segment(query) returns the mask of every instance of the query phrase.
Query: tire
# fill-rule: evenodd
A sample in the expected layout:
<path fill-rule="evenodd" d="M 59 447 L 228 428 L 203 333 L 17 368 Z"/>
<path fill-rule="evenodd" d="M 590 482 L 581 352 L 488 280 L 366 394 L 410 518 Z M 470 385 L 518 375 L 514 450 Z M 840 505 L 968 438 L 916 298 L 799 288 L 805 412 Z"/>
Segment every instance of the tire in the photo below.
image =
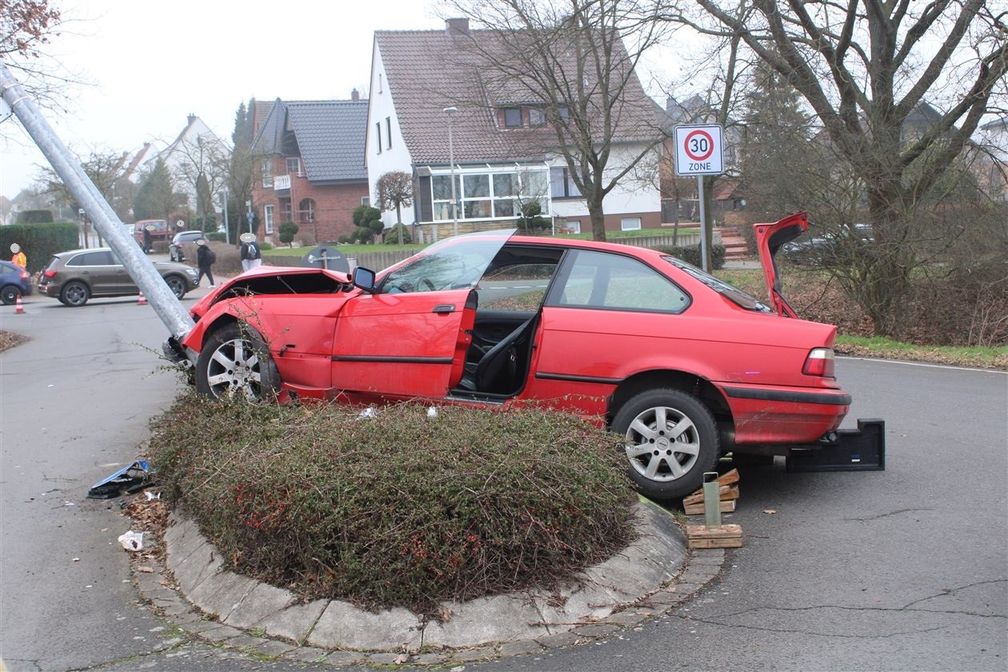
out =
<path fill-rule="evenodd" d="M 177 299 L 181 300 L 186 294 L 187 290 L 185 280 L 176 275 L 171 275 L 164 278 L 169 288 Z"/>
<path fill-rule="evenodd" d="M 713 471 L 719 457 L 719 437 L 716 423 L 709 409 L 695 397 L 679 390 L 660 388 L 642 392 L 628 400 L 615 414 L 610 428 L 625 437 L 628 463 L 628 474 L 642 495 L 658 501 L 667 501 L 683 498 L 702 486 L 704 472 Z"/>
<path fill-rule="evenodd" d="M 257 332 L 247 325 L 232 323 L 211 333 L 205 341 L 197 359 L 195 375 L 197 392 L 219 399 L 231 399 L 239 392 L 247 400 L 253 402 L 273 400 L 280 387 L 281 380 L 274 361 L 265 342 Z"/>
<path fill-rule="evenodd" d="M 65 284 L 60 293 L 60 300 L 65 305 L 73 307 L 79 307 L 85 305 L 90 297 L 90 292 L 88 288 L 84 283 L 77 281 L 72 281 Z"/>
<path fill-rule="evenodd" d="M 0 300 L 5 305 L 11 305 L 16 303 L 17 299 L 21 294 L 21 289 L 13 285 L 8 285 L 0 289 Z"/>

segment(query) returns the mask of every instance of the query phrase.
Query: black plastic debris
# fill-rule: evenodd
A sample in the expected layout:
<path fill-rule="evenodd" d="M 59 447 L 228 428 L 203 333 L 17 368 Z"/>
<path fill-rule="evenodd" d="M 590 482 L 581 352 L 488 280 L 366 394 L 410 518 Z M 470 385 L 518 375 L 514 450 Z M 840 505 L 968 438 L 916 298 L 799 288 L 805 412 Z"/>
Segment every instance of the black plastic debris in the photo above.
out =
<path fill-rule="evenodd" d="M 152 473 L 148 459 L 141 458 L 115 472 L 93 485 L 86 496 L 93 499 L 109 499 L 125 494 L 133 494 L 152 484 Z"/>
<path fill-rule="evenodd" d="M 846 429 L 838 430 L 835 441 L 804 449 L 800 448 L 793 449 L 786 459 L 786 471 L 793 472 L 855 471 L 885 470 L 885 422 L 880 419 L 858 419 L 858 430 Z"/>

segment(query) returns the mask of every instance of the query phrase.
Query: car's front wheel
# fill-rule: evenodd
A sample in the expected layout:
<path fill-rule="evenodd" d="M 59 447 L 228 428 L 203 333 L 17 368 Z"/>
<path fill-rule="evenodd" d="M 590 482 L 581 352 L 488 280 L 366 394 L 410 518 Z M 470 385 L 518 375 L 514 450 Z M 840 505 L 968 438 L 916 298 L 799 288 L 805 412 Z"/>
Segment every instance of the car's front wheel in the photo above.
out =
<path fill-rule="evenodd" d="M 213 332 L 205 341 L 198 357 L 195 371 L 197 391 L 217 398 L 232 398 L 237 394 L 249 401 L 268 401 L 273 399 L 280 388 L 280 377 L 273 359 L 266 344 L 258 333 L 246 324 L 230 324 Z"/>
<path fill-rule="evenodd" d="M 682 498 L 702 486 L 703 473 L 714 469 L 719 456 L 719 441 L 716 423 L 708 408 L 695 397 L 679 390 L 660 388 L 639 393 L 624 404 L 613 417 L 612 430 L 624 436 L 629 475 L 643 495 L 656 500 L 664 501 Z"/>
<path fill-rule="evenodd" d="M 175 296 L 176 298 L 181 300 L 185 295 L 187 291 L 185 282 L 181 277 L 174 275 L 165 277 L 165 281 L 169 288 Z"/>
<path fill-rule="evenodd" d="M 60 297 L 61 302 L 68 306 L 75 307 L 83 306 L 88 300 L 90 295 L 88 287 L 84 283 L 77 281 L 67 282 L 61 290 Z"/>
<path fill-rule="evenodd" d="M 10 305 L 16 303 L 17 299 L 21 294 L 20 289 L 13 285 L 8 285 L 0 289 L 0 299 L 4 305 Z"/>

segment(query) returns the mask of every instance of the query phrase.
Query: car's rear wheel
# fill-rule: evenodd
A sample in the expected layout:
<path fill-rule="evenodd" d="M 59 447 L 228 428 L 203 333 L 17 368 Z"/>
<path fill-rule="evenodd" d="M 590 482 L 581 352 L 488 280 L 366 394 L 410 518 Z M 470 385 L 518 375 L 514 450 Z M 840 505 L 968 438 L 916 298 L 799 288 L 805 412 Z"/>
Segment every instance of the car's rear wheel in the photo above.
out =
<path fill-rule="evenodd" d="M 719 457 L 719 441 L 716 423 L 708 408 L 695 397 L 678 390 L 661 388 L 641 392 L 626 402 L 613 417 L 612 429 L 625 437 L 625 449 L 628 462 L 628 473 L 642 494 L 656 500 L 664 501 L 682 498 L 702 486 L 704 472 L 713 470 Z"/>
<path fill-rule="evenodd" d="M 61 291 L 60 296 L 61 302 L 68 306 L 77 307 L 85 305 L 89 298 L 90 294 L 88 287 L 84 283 L 77 281 L 72 281 L 65 284 Z"/>
<path fill-rule="evenodd" d="M 215 331 L 206 339 L 198 357 L 195 371 L 197 391 L 216 398 L 232 398 L 237 394 L 249 401 L 268 401 L 273 399 L 280 388 L 280 377 L 273 359 L 266 344 L 258 333 L 247 325 L 233 323 Z"/>
<path fill-rule="evenodd" d="M 187 290 L 185 281 L 180 276 L 172 275 L 165 277 L 165 281 L 170 289 L 177 299 L 182 299 L 185 295 Z"/>
<path fill-rule="evenodd" d="M 21 294 L 21 292 L 19 288 L 13 285 L 8 285 L 0 289 L 0 299 L 4 305 L 10 305 L 16 303 L 17 299 Z"/>

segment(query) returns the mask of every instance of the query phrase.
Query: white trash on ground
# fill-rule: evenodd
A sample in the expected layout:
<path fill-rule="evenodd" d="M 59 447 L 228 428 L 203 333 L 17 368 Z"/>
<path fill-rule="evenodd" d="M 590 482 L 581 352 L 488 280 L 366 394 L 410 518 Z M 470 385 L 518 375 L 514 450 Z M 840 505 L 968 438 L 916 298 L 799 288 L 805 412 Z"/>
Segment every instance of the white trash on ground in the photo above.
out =
<path fill-rule="evenodd" d="M 132 530 L 129 530 L 118 537 L 118 540 L 126 551 L 134 551 L 134 552 L 143 550 L 143 538 L 144 532 L 136 532 Z"/>

